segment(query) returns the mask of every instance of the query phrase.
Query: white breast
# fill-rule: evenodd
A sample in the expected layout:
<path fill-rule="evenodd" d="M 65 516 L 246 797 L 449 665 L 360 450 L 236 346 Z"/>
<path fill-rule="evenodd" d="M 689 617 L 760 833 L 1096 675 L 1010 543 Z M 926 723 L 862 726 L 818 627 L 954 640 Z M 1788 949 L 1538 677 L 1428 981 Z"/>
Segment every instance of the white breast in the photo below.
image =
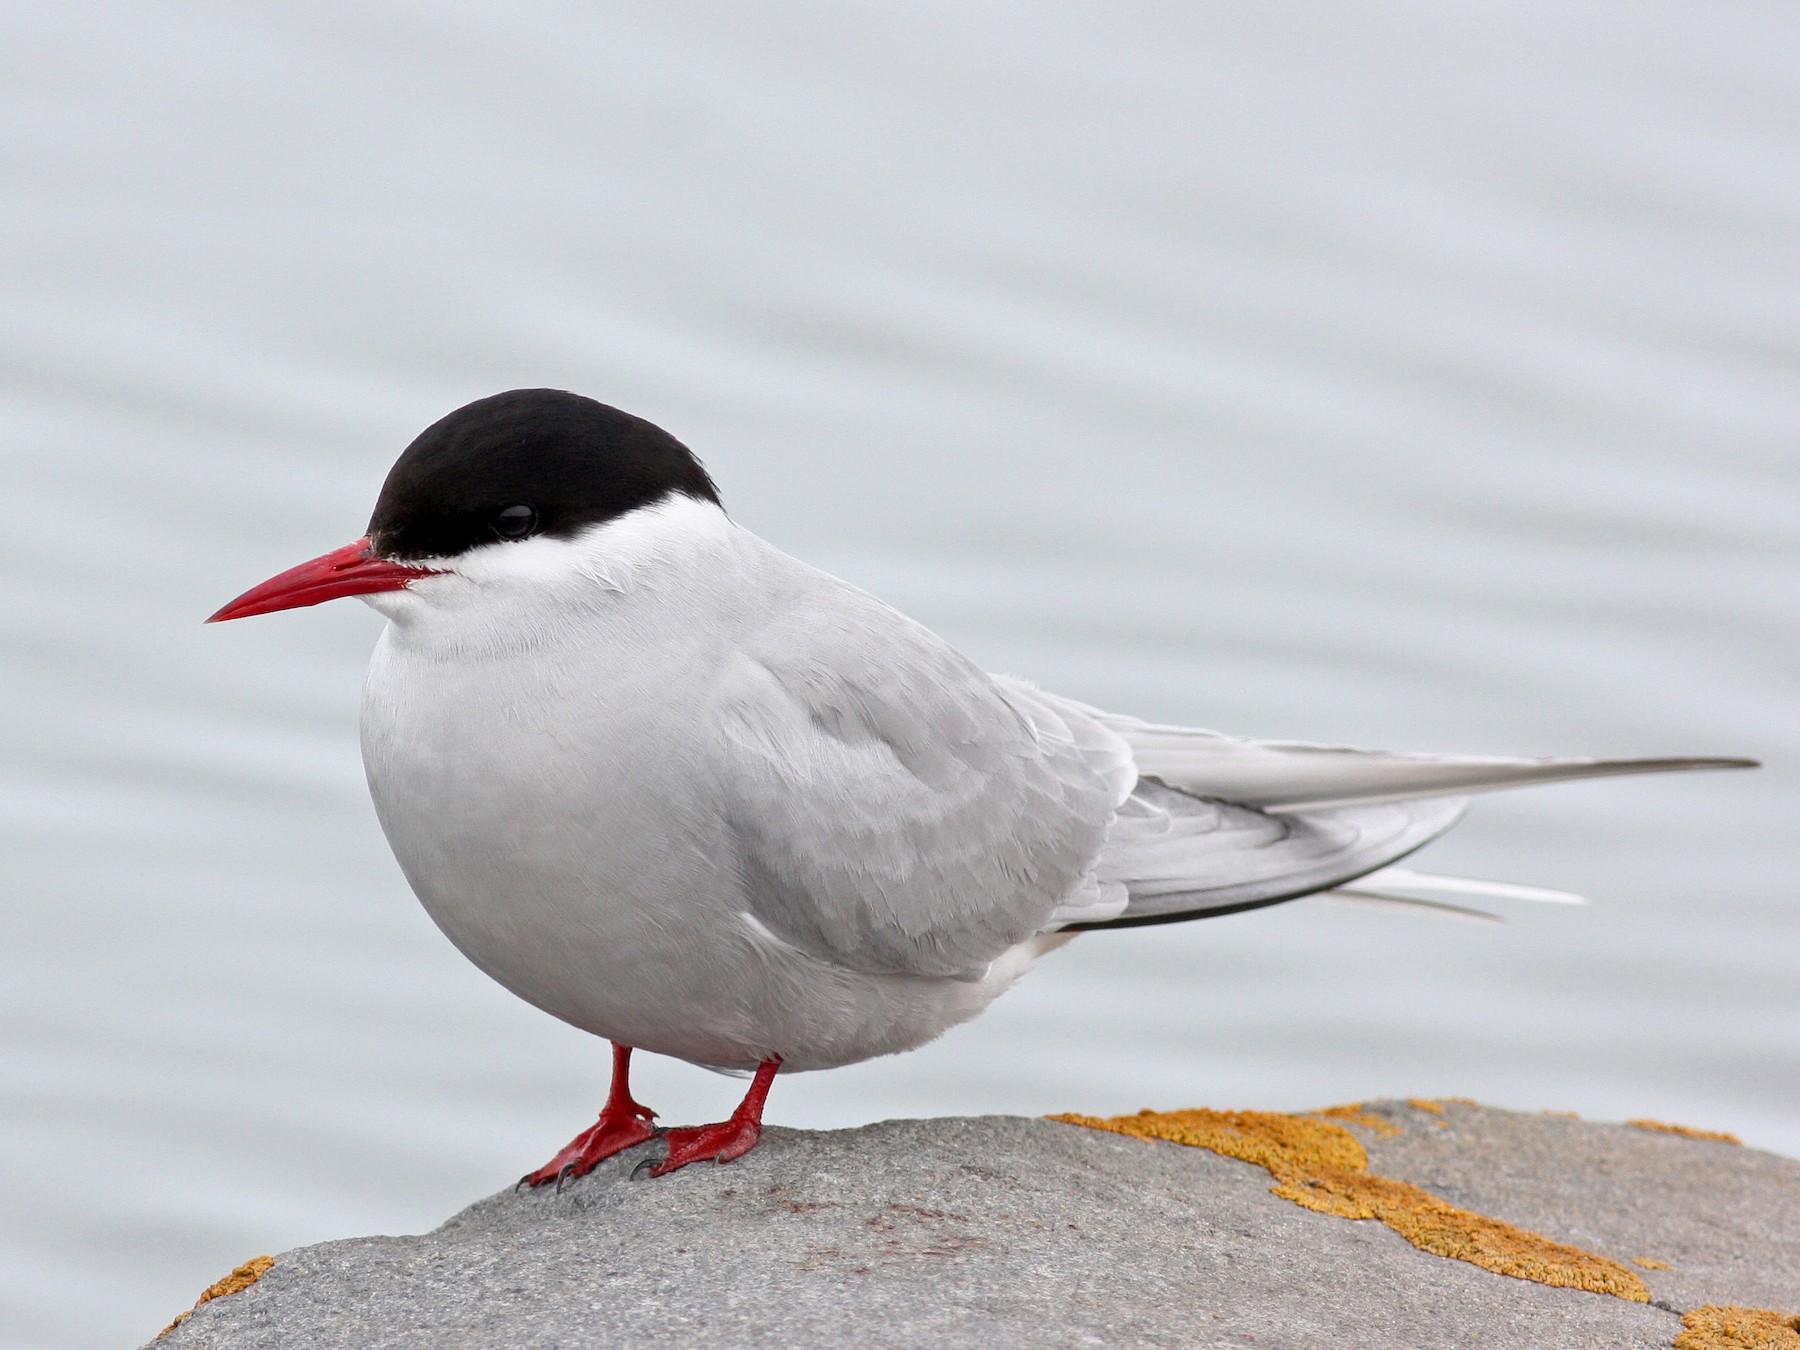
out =
<path fill-rule="evenodd" d="M 544 539 L 492 546 L 455 561 L 456 572 L 369 601 L 391 618 L 368 672 L 362 722 L 365 765 L 379 818 L 405 874 L 433 919 L 474 964 L 521 997 L 568 1022 L 610 1039 L 713 1066 L 743 1068 L 778 1053 L 794 1068 L 821 1067 L 912 1047 L 979 1011 L 1028 965 L 1030 946 L 1008 956 L 981 983 L 853 974 L 791 949 L 744 916 L 733 841 L 711 794 L 720 752 L 711 712 L 734 635 L 792 562 L 706 505 L 680 497 L 599 528 L 572 542 Z"/>

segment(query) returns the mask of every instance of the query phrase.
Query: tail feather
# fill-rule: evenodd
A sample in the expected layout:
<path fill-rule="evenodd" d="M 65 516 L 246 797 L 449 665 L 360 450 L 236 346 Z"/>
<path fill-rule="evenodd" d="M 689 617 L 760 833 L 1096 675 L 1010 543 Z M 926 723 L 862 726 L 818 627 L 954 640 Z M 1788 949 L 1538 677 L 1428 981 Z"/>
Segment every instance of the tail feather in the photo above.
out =
<path fill-rule="evenodd" d="M 1128 927 L 1177 922 L 1238 912 L 1336 888 L 1384 868 L 1427 843 L 1461 817 L 1462 801 L 1442 798 L 1424 803 L 1366 806 L 1281 818 L 1245 806 L 1193 797 L 1148 779 L 1141 780 L 1113 823 L 1095 871 L 1100 882 L 1124 890 L 1128 902 L 1117 916 L 1071 924 L 1073 928 Z"/>
<path fill-rule="evenodd" d="M 1505 923 L 1504 919 L 1486 911 L 1448 903 L 1394 895 L 1363 889 L 1359 884 L 1316 893 L 1304 898 L 1308 900 L 1322 900 L 1385 909 L 1400 909 L 1409 914 L 1426 917 L 1490 924 Z"/>
<path fill-rule="evenodd" d="M 1499 923 L 1505 920 L 1486 911 L 1408 893 L 1470 896 L 1505 901 L 1519 901 L 1579 906 L 1588 903 L 1585 896 L 1565 891 L 1422 872 L 1390 865 L 1312 897 L 1390 907 L 1405 907 L 1413 912 Z"/>
<path fill-rule="evenodd" d="M 1587 897 L 1571 892 L 1511 883 L 1493 882 L 1453 876 L 1420 872 L 1400 867 L 1387 867 L 1361 878 L 1358 887 L 1384 891 L 1422 891 L 1426 893 L 1484 897 L 1493 899 L 1569 905 L 1585 905 Z"/>

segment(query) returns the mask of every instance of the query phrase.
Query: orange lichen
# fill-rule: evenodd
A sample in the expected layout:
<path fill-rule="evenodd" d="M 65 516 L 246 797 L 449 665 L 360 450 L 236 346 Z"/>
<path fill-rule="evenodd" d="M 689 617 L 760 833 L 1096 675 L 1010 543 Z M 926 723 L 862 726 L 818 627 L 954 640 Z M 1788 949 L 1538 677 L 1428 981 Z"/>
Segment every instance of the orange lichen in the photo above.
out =
<path fill-rule="evenodd" d="M 1712 1141 L 1741 1146 L 1742 1140 L 1732 1133 L 1721 1131 L 1712 1131 L 1644 1118 L 1628 1120 L 1626 1124 L 1643 1129 L 1674 1134 L 1687 1138 Z"/>
<path fill-rule="evenodd" d="M 1415 1098 L 1407 1098 L 1407 1105 L 1415 1109 L 1432 1113 L 1442 1116 L 1446 1113 L 1446 1107 L 1435 1099 Z"/>
<path fill-rule="evenodd" d="M 1073 1114 L 1055 1115 L 1050 1119 L 1147 1139 L 1159 1139 L 1199 1147 L 1264 1167 L 1277 1182 L 1271 1193 L 1310 1209 L 1348 1219 L 1378 1219 L 1421 1250 L 1475 1264 L 1491 1271 L 1554 1286 L 1577 1288 L 1645 1303 L 1650 1296 L 1641 1278 L 1617 1262 L 1453 1206 L 1413 1184 L 1369 1174 L 1364 1147 L 1343 1127 L 1312 1117 L 1263 1112 L 1196 1110 L 1149 1112 L 1106 1119 Z"/>
<path fill-rule="evenodd" d="M 1309 1114 L 1372 1130 L 1379 1136 L 1386 1137 L 1403 1133 L 1401 1128 L 1367 1111 L 1364 1103 L 1357 1102 L 1316 1110 Z"/>
<path fill-rule="evenodd" d="M 1647 1257 L 1635 1257 L 1630 1259 L 1633 1264 L 1642 1268 L 1654 1270 L 1669 1270 L 1673 1268 L 1669 1263 Z"/>
<path fill-rule="evenodd" d="M 1683 1330 L 1673 1341 L 1674 1350 L 1800 1350 L 1800 1317 L 1794 1317 L 1767 1310 L 1735 1305 L 1706 1305 L 1688 1311 L 1683 1318 Z"/>
<path fill-rule="evenodd" d="M 213 1299 L 239 1292 L 261 1279 L 275 1263 L 273 1257 L 265 1255 L 253 1258 L 240 1265 L 202 1292 L 192 1309 L 180 1314 L 160 1332 L 157 1339 L 167 1336 L 192 1315 L 193 1311 Z"/>

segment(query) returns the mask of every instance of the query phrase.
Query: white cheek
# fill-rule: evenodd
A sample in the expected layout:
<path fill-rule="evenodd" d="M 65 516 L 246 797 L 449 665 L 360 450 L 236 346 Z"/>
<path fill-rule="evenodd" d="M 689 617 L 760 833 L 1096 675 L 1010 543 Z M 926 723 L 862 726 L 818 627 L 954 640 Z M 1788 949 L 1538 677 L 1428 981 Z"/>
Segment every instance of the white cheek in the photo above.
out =
<path fill-rule="evenodd" d="M 454 561 L 455 574 L 478 585 L 519 584 L 534 586 L 555 585 L 583 573 L 585 560 L 572 542 L 546 535 L 516 542 L 495 542 L 469 550 Z"/>
<path fill-rule="evenodd" d="M 679 495 L 586 530 L 571 540 L 549 536 L 480 545 L 453 558 L 408 560 L 439 573 L 415 580 L 404 590 L 365 595 L 361 598 L 414 640 L 473 647 L 498 642 L 515 648 L 562 627 L 581 610 L 608 607 L 667 568 L 690 567 L 696 559 L 728 555 L 735 528 L 715 504 Z"/>
<path fill-rule="evenodd" d="M 357 597 L 392 623 L 405 624 L 423 617 L 431 611 L 458 608 L 472 600 L 476 593 L 476 586 L 452 572 L 439 575 L 419 578 L 403 589 L 363 594 Z"/>

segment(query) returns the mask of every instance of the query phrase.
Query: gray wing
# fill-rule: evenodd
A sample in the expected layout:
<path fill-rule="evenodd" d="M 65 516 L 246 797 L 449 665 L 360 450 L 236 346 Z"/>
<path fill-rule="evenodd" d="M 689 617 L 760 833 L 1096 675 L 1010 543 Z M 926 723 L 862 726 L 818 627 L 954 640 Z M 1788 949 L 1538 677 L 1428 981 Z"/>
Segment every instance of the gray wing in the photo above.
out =
<path fill-rule="evenodd" d="M 1314 813 L 1339 806 L 1361 806 L 1494 791 L 1535 784 L 1637 774 L 1756 767 L 1755 760 L 1726 757 L 1699 757 L 1604 760 L 1584 758 L 1526 758 L 1403 753 L 1321 744 L 1248 740 L 1197 729 L 1154 725 L 1133 718 L 1082 707 L 1131 743 L 1141 773 L 1189 794 L 1218 797 L 1276 814 Z"/>
<path fill-rule="evenodd" d="M 977 978 L 998 954 L 1034 933 L 1057 928 L 1152 923 L 1223 913 L 1330 889 L 1394 862 L 1448 828 L 1463 812 L 1461 794 L 1560 779 L 1749 763 L 1729 760 L 1528 760 L 1406 755 L 1289 743 L 1256 742 L 1112 715 L 979 670 L 932 633 L 851 586 L 791 562 L 763 593 L 768 617 L 747 631 L 723 680 L 721 810 L 734 834 L 750 913 L 777 937 L 808 953 L 858 971 Z"/>
<path fill-rule="evenodd" d="M 1123 887 L 1128 901 L 1119 915 L 1070 926 L 1130 926 L 1220 914 L 1323 891 L 1374 872 L 1426 843 L 1461 818 L 1464 794 L 1550 781 L 1658 771 L 1749 766 L 1751 761 L 1726 759 L 1560 760 L 1415 755 L 1296 743 L 1250 741 L 1196 729 L 1158 726 L 1033 691 L 1072 719 L 1093 718 L 1126 740 L 1142 778 L 1115 818 L 1095 872 L 1102 886 Z"/>
<path fill-rule="evenodd" d="M 1008 947 L 1075 914 L 1118 911 L 1124 896 L 1104 905 L 1093 869 L 1116 809 L 1138 779 L 1124 740 L 1089 717 L 1064 718 L 1045 707 L 1035 717 L 1004 697 L 994 680 L 924 628 L 860 591 L 810 569 L 785 579 L 784 594 L 770 597 L 775 616 L 744 635 L 723 684 L 719 723 L 724 740 L 721 810 L 734 834 L 749 910 L 773 935 L 805 952 L 856 971 L 975 978 Z"/>
<path fill-rule="evenodd" d="M 1135 720 L 1108 714 L 1004 677 L 995 677 L 1008 698 L 1073 724 L 1091 721 L 1117 733 L 1132 752 L 1137 780 L 1110 825 L 1094 875 L 1101 897 L 1114 897 L 1112 908 L 1058 917 L 1064 927 L 1132 926 L 1228 913 L 1329 889 L 1377 869 L 1415 850 L 1455 822 L 1464 810 L 1461 798 L 1358 805 L 1303 814 L 1278 814 L 1232 798 L 1235 783 L 1201 784 L 1185 781 L 1177 788 L 1146 772 Z M 1247 744 L 1211 733 L 1192 732 L 1207 748 Z M 1155 728 L 1167 736 L 1175 729 Z"/>

